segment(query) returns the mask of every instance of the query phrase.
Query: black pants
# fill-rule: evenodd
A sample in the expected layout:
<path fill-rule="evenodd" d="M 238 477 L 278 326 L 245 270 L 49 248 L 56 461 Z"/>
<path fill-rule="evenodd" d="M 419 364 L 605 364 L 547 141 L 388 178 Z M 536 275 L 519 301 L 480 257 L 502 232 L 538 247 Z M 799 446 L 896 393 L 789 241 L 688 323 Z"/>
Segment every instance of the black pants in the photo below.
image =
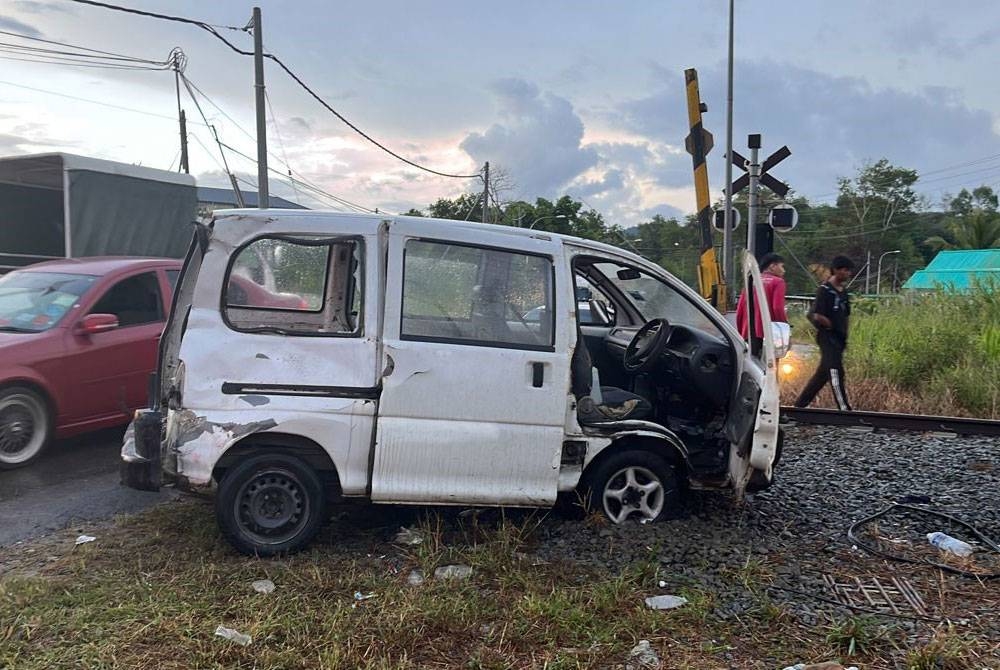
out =
<path fill-rule="evenodd" d="M 852 409 L 847 398 L 843 361 L 844 345 L 827 336 L 822 336 L 817 338 L 821 354 L 820 362 L 814 374 L 802 390 L 795 402 L 796 407 L 807 407 L 826 383 L 830 382 L 835 400 L 840 410 L 848 412 Z"/>

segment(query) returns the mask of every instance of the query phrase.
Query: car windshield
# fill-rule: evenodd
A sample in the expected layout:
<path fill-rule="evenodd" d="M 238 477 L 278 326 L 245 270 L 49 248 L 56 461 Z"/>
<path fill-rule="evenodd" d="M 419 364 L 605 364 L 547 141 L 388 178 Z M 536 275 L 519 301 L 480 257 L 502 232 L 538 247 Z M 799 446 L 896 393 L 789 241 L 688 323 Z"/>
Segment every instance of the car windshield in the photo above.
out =
<path fill-rule="evenodd" d="M 708 316 L 679 291 L 646 272 L 610 263 L 597 263 L 595 267 L 627 296 L 646 321 L 655 318 L 666 318 L 671 324 L 680 324 L 696 328 L 717 337 L 724 337 L 719 329 Z"/>
<path fill-rule="evenodd" d="M 0 279 L 0 332 L 40 332 L 55 326 L 95 282 L 97 276 L 63 273 L 37 272 L 13 272 Z"/>

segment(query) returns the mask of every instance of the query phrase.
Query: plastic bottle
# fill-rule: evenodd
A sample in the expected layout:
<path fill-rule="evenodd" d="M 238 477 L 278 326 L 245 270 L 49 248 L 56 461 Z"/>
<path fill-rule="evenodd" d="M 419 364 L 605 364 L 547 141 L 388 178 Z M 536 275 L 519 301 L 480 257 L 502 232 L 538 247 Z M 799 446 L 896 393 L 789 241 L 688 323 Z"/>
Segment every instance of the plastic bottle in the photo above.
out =
<path fill-rule="evenodd" d="M 961 557 L 968 557 L 973 553 L 974 549 L 971 545 L 941 532 L 927 533 L 927 540 L 934 546 L 940 549 Z"/>

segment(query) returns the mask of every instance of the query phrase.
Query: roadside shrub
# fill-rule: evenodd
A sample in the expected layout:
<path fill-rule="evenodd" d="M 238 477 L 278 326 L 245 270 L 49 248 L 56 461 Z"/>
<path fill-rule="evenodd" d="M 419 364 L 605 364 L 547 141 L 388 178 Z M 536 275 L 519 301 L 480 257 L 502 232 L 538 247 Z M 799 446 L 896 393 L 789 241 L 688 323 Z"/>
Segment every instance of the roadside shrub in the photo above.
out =
<path fill-rule="evenodd" d="M 1000 296 L 982 288 L 965 295 L 938 293 L 905 295 L 896 300 L 854 311 L 852 322 L 851 343 L 847 362 L 852 379 L 882 378 L 901 389 L 922 396 L 949 397 L 972 414 L 983 416 L 996 416 L 1000 401 Z"/>

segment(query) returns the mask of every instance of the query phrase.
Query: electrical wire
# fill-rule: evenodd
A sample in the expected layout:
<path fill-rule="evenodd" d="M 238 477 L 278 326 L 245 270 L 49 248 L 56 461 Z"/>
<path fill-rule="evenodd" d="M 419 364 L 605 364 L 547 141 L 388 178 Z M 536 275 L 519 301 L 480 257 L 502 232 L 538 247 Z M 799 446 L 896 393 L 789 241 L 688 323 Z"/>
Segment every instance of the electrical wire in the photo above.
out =
<path fill-rule="evenodd" d="M 34 87 L 7 81 L 0 80 L 0 85 L 6 85 L 31 91 L 48 94 L 77 101 L 84 102 L 118 110 L 127 111 L 152 117 L 168 120 L 175 124 L 178 121 L 175 117 L 148 111 L 123 106 L 87 98 L 80 97 L 51 90 Z M 193 120 L 192 123 L 199 125 L 205 125 Z"/>
<path fill-rule="evenodd" d="M 155 61 L 113 52 L 105 51 L 68 43 L 31 36 L 9 31 L 0 30 L 0 34 L 18 38 L 47 44 L 60 46 L 80 51 L 89 52 L 97 56 L 101 56 L 110 59 L 135 61 L 149 63 L 159 63 L 159 61 Z M 45 50 L 57 53 L 67 53 L 57 50 Z"/>
<path fill-rule="evenodd" d="M 959 575 L 981 579 L 991 579 L 1000 578 L 1000 572 L 986 573 L 977 573 L 941 563 L 920 559 L 916 559 L 889 553 L 863 541 L 857 536 L 856 531 L 860 526 L 870 523 L 897 509 L 902 509 L 913 512 L 937 517 L 948 521 L 962 527 L 995 552 L 1000 553 L 1000 546 L 970 524 L 952 515 L 928 509 L 900 503 L 894 503 L 888 507 L 856 522 L 847 529 L 847 537 L 857 546 L 874 555 L 889 559 L 913 564 L 930 566 Z"/>
<path fill-rule="evenodd" d="M 287 160 L 287 155 L 284 160 L 268 150 L 268 155 L 277 162 L 282 164 L 288 172 L 287 177 L 292 180 L 293 191 L 297 186 L 334 201 L 343 200 L 346 206 L 353 207 L 359 211 L 374 213 L 373 211 L 342 199 L 325 191 L 315 184 L 301 176 L 293 177 L 293 171 Z M 191 80 L 186 78 L 187 83 L 208 103 L 227 119 L 241 132 L 256 144 L 256 137 L 230 115 Z M 244 154 L 230 145 L 223 143 L 224 147 L 256 163 L 256 159 Z M 269 171 L 278 174 L 285 174 L 269 167 Z M 272 108 L 270 113 L 274 116 Z"/>
<path fill-rule="evenodd" d="M 468 174 L 456 174 L 435 170 L 408 159 L 390 149 L 362 130 L 330 105 L 289 68 L 280 58 L 273 54 L 265 53 L 263 57 L 270 59 L 313 98 L 332 114 L 356 133 L 389 155 L 413 167 L 438 176 L 461 179 L 482 178 L 482 173 Z M 194 25 L 208 32 L 228 46 L 232 51 L 245 56 L 254 56 L 253 52 L 242 50 L 221 35 L 212 24 L 177 16 L 145 11 L 93 0 L 70 0 L 73 2 L 154 18 Z M 244 30 L 230 26 L 223 26 L 223 28 L 233 30 Z"/>
<path fill-rule="evenodd" d="M 365 213 L 376 213 L 375 210 L 370 209 L 329 193 L 309 183 L 297 178 L 284 175 L 282 172 L 268 165 L 268 171 L 280 175 L 285 178 L 295 181 L 298 185 L 306 190 L 319 194 L 343 205 Z M 257 164 L 257 159 L 224 142 L 220 142 L 221 146 L 249 161 Z"/>
<path fill-rule="evenodd" d="M 268 110 L 270 114 L 273 127 L 279 143 L 284 159 L 284 164 L 288 171 L 288 176 L 292 177 L 292 171 L 288 163 L 287 154 L 277 121 L 269 95 L 265 89 L 265 98 Z M 292 181 L 293 190 L 297 203 L 300 197 L 298 190 Z"/>

